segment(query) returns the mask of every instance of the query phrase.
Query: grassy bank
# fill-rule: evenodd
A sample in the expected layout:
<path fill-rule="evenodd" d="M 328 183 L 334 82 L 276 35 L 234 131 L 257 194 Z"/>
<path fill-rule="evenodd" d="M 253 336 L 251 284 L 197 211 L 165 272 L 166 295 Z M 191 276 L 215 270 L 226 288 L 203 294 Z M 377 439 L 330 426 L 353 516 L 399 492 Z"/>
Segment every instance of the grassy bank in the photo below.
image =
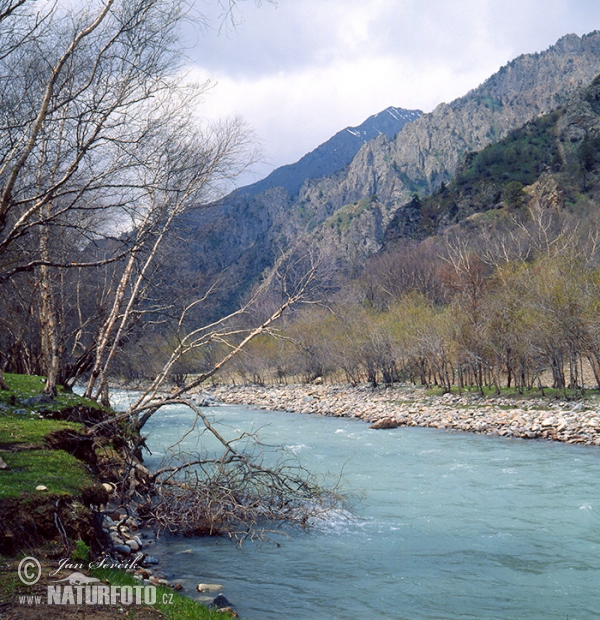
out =
<path fill-rule="evenodd" d="M 5 374 L 8 390 L 0 390 L 0 552 L 0 618 L 65 618 L 77 615 L 79 606 L 49 606 L 45 604 L 27 605 L 21 597 L 41 596 L 46 601 L 46 584 L 69 575 L 69 569 L 51 577 L 47 576 L 58 567 L 58 560 L 70 556 L 82 544 L 96 553 L 100 551 L 94 526 L 92 507 L 106 502 L 108 495 L 102 485 L 120 466 L 118 448 L 127 429 L 118 427 L 117 436 L 86 437 L 86 426 L 113 414 L 96 403 L 61 389 L 53 400 L 40 393 L 45 382 L 42 377 Z M 164 618 L 175 620 L 201 620 L 224 617 L 223 613 L 212 610 L 166 587 L 158 586 L 157 601 L 153 607 L 133 606 L 128 608 L 93 606 L 84 610 L 95 618 L 125 617 L 137 620 Z M 25 586 L 18 577 L 19 560 L 26 555 L 39 559 L 43 569 L 42 579 L 34 586 Z M 102 569 L 93 576 L 113 585 L 139 585 L 135 578 L 126 572 Z"/>
<path fill-rule="evenodd" d="M 0 391 L 0 485 L 0 511 L 4 517 L 0 523 L 0 553 L 13 554 L 23 549 L 45 544 L 66 544 L 60 537 L 66 535 L 72 539 L 83 538 L 90 542 L 93 535 L 89 505 L 94 496 L 101 502 L 103 491 L 92 465 L 97 462 L 90 441 L 84 438 L 84 421 L 74 421 L 107 414 L 97 404 L 61 389 L 53 400 L 40 393 L 44 385 L 42 377 L 7 374 L 5 378 L 9 389 Z M 59 521 L 63 524 L 62 533 L 56 525 Z"/>
<path fill-rule="evenodd" d="M 223 620 L 225 613 L 210 609 L 195 601 L 165 586 L 157 586 L 156 604 L 152 606 L 159 611 L 168 620 Z M 90 571 L 93 576 L 111 584 L 120 586 L 127 585 L 132 586 L 141 585 L 131 574 L 119 570 L 100 568 Z"/>

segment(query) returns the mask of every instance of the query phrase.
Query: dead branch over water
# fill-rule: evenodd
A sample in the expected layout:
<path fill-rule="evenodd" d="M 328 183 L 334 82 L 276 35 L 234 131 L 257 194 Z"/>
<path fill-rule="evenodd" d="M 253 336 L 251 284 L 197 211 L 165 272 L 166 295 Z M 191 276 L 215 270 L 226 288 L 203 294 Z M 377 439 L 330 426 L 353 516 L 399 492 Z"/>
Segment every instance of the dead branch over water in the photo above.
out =
<path fill-rule="evenodd" d="M 165 463 L 152 474 L 152 490 L 146 500 L 139 505 L 138 512 L 163 531 L 188 535 L 215 535 L 224 533 L 241 542 L 246 539 L 264 539 L 273 526 L 286 524 L 306 528 L 316 519 L 325 517 L 330 511 L 341 506 L 342 500 L 335 487 L 326 489 L 317 477 L 306 470 L 288 454 L 283 453 L 275 460 L 268 456 L 255 433 L 243 432 L 232 439 L 226 439 L 197 405 L 187 398 L 167 400 L 164 404 L 186 406 L 194 412 L 195 418 L 192 427 L 171 448 Z M 222 454 L 188 454 L 181 447 L 182 442 L 190 433 L 206 433 L 215 438 L 222 449 Z"/>

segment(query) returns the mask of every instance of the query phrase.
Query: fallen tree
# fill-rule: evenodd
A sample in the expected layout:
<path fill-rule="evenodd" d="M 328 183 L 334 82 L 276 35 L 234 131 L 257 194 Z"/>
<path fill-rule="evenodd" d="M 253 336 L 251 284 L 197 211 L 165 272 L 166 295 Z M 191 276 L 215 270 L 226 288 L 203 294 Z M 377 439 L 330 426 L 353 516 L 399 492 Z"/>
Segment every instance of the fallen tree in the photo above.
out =
<path fill-rule="evenodd" d="M 152 492 L 138 507 L 138 514 L 149 519 L 161 530 L 191 535 L 213 535 L 225 533 L 240 542 L 246 539 L 262 538 L 276 524 L 286 524 L 306 528 L 342 503 L 341 497 L 334 488 L 325 489 L 317 477 L 306 470 L 289 454 L 284 453 L 276 460 L 264 453 L 258 435 L 244 432 L 231 439 L 226 439 L 197 405 L 189 399 L 170 399 L 166 404 L 187 406 L 195 413 L 195 420 L 189 432 L 205 431 L 218 440 L 222 448 L 221 455 L 191 454 L 179 450 L 171 452 L 164 465 L 151 474 Z"/>

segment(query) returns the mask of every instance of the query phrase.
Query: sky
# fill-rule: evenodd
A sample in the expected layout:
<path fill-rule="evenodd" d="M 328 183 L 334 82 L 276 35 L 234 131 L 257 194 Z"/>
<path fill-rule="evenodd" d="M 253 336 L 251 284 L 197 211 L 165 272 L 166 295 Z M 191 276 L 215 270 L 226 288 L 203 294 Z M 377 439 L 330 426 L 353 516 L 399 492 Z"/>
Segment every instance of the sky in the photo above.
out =
<path fill-rule="evenodd" d="M 345 127 L 356 125 L 389 106 L 432 111 L 438 104 L 458 98 L 479 85 L 503 65 L 522 54 L 543 51 L 568 32 L 582 35 L 600 28 L 600 2 L 596 0 L 276 0 L 238 0 L 230 19 L 224 19 L 224 10 L 229 0 L 195 0 L 193 21 L 184 34 L 188 75 L 199 82 L 211 81 L 199 114 L 209 120 L 240 116 L 252 130 L 262 153 L 261 161 L 239 183 L 247 184 L 266 176 L 275 167 L 294 162 Z"/>

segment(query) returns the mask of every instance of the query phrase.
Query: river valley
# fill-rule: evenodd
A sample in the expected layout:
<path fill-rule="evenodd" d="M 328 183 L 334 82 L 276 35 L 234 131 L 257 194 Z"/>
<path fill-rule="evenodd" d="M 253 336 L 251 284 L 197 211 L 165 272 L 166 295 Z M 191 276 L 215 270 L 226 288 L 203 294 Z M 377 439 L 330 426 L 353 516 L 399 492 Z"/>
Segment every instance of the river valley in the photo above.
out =
<path fill-rule="evenodd" d="M 274 534 L 277 543 L 245 544 L 241 549 L 225 538 L 166 538 L 156 549 L 164 569 L 191 594 L 199 582 L 223 584 L 223 591 L 246 620 L 276 619 L 359 619 L 366 618 L 423 619 L 558 620 L 595 618 L 600 607 L 600 454 L 597 447 L 486 436 L 448 430 L 412 427 L 373 431 L 361 420 L 259 410 L 240 405 L 222 405 L 204 409 L 229 438 L 244 430 L 256 430 L 265 444 L 286 446 L 308 470 L 342 476 L 341 488 L 350 498 L 351 510 L 337 512 L 307 533 L 295 532 L 289 537 Z M 146 459 L 147 466 L 158 466 L 168 446 L 190 427 L 192 414 L 183 408 L 171 407 L 158 411 L 146 428 L 152 456 Z M 192 432 L 185 440 L 186 450 L 212 449 L 205 437 Z"/>

